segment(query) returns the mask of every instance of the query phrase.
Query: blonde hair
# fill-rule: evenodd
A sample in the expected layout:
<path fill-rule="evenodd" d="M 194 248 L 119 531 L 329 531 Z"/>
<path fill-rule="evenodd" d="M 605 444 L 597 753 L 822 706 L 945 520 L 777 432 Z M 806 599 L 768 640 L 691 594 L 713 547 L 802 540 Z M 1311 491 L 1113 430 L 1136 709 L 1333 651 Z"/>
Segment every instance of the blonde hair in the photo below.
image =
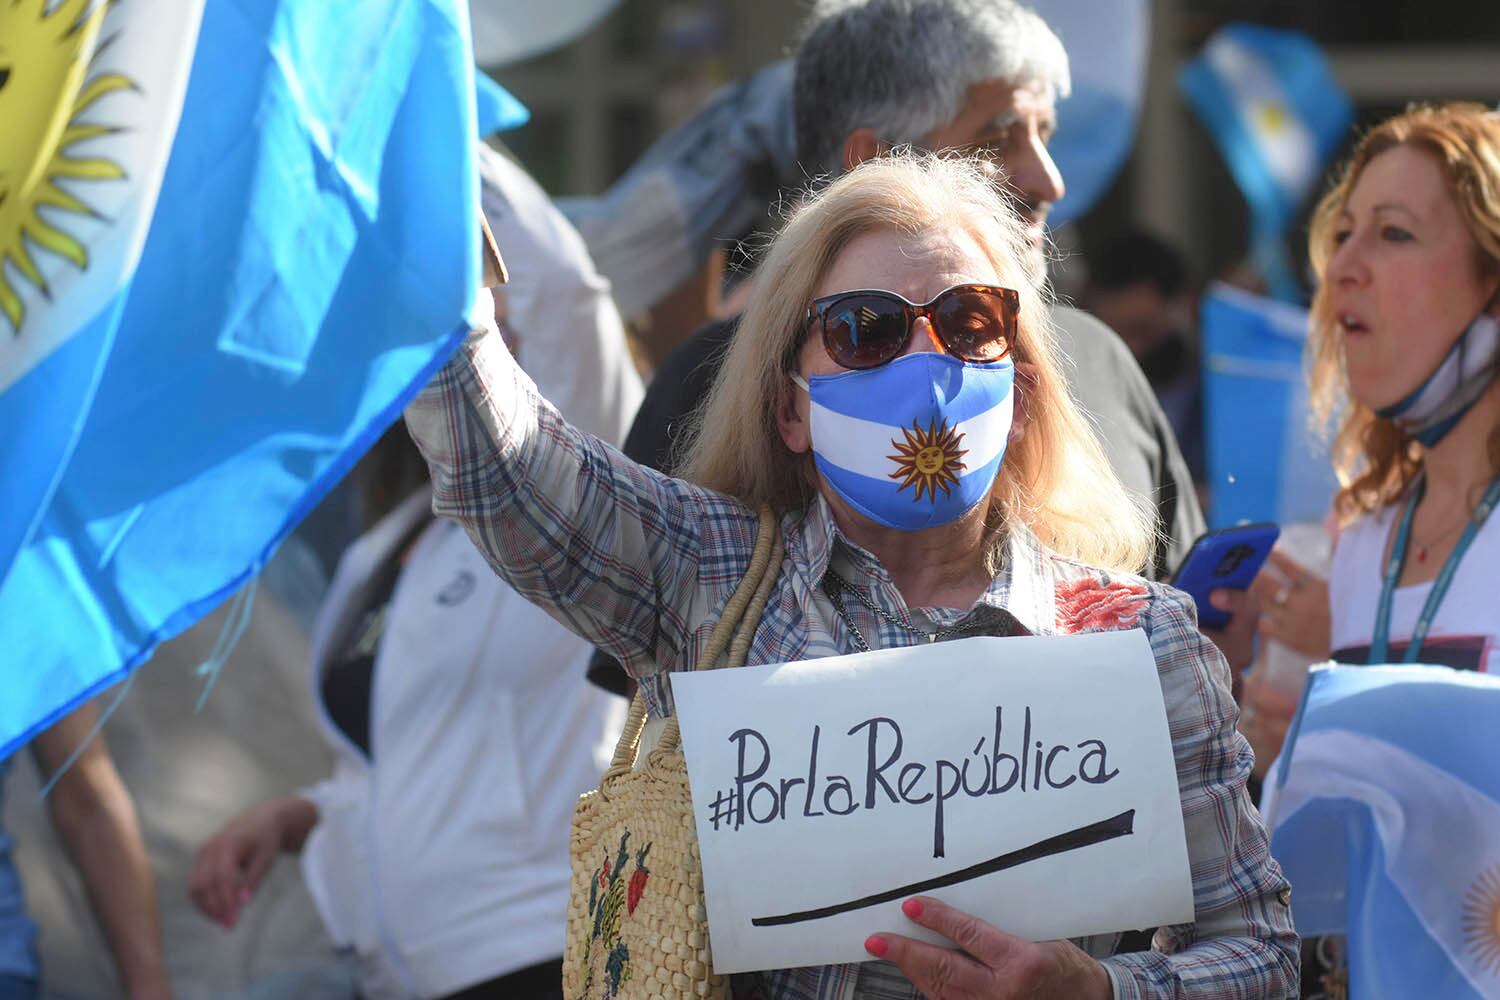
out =
<path fill-rule="evenodd" d="M 1440 165 L 1449 191 L 1476 245 L 1477 266 L 1482 277 L 1500 277 L 1500 115 L 1478 103 L 1458 102 L 1435 106 L 1416 106 L 1379 124 L 1362 138 L 1330 190 L 1321 198 L 1311 221 L 1309 251 L 1318 286 L 1312 302 L 1308 354 L 1309 380 L 1314 421 L 1325 428 L 1341 413 L 1331 455 L 1341 485 L 1334 502 L 1335 514 L 1343 522 L 1396 501 L 1420 470 L 1424 448 L 1393 423 L 1351 397 L 1342 354 L 1342 344 L 1326 279 L 1341 215 L 1362 172 L 1376 156 L 1398 146 L 1407 146 L 1432 155 Z M 1492 471 L 1500 472 L 1500 429 L 1491 431 L 1489 450 Z"/>
<path fill-rule="evenodd" d="M 850 241 L 867 232 L 888 228 L 907 235 L 965 232 L 985 253 L 1001 282 L 1020 291 L 1021 310 L 1014 359 L 1035 367 L 1035 384 L 1018 384 L 1028 418 L 1023 438 L 1009 447 L 991 494 L 988 522 L 995 530 L 1008 520 L 1021 522 L 1057 553 L 1106 569 L 1139 573 L 1152 550 L 1154 521 L 1144 502 L 1124 489 L 1069 393 L 1060 371 L 1039 264 L 1024 238 L 1020 223 L 979 162 L 905 150 L 866 162 L 835 181 L 794 211 L 773 243 L 756 275 L 757 288 L 686 445 L 682 472 L 688 479 L 756 505 L 787 509 L 808 505 L 815 495 L 816 476 L 810 455 L 792 453 L 781 438 L 776 417 L 794 390 L 788 377 L 803 335 L 805 313 L 823 277 Z M 998 568 L 1003 531 L 991 530 L 985 559 L 992 572 Z"/>

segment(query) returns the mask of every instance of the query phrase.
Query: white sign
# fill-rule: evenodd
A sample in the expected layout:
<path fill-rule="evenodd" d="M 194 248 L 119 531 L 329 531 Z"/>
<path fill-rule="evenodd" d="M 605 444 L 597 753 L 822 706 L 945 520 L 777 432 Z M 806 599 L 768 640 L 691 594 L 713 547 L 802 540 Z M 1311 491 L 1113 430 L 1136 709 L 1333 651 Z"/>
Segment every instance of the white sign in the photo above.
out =
<path fill-rule="evenodd" d="M 1139 630 L 1064 637 L 977 638 L 781 665 L 674 674 L 672 679 L 696 816 L 715 971 L 722 973 L 868 960 L 862 943 L 872 931 L 895 931 L 945 944 L 904 917 L 899 903 L 917 893 L 938 897 L 1020 937 L 1043 940 L 1192 921 L 1194 911 L 1179 792 L 1160 684 L 1148 641 Z"/>

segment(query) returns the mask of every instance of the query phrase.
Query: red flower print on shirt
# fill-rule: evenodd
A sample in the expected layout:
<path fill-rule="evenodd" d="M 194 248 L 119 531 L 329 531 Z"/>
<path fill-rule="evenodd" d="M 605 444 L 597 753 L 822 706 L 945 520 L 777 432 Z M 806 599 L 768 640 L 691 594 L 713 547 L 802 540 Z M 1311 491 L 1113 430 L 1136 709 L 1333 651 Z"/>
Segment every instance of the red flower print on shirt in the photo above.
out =
<path fill-rule="evenodd" d="M 1129 629 L 1136 627 L 1150 600 L 1149 591 L 1143 583 L 1111 582 L 1095 578 L 1059 582 L 1055 590 L 1058 630 L 1065 634 Z"/>

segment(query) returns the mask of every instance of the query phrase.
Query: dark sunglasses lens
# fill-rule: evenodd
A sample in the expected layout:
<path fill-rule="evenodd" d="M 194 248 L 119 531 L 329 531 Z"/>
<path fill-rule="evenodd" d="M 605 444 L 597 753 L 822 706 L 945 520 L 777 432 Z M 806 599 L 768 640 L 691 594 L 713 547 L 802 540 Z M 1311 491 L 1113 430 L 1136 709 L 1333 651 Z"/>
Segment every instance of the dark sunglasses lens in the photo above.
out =
<path fill-rule="evenodd" d="M 854 369 L 871 368 L 889 361 L 900 353 L 906 342 L 907 325 L 905 312 L 898 302 L 874 296 L 852 296 L 830 304 L 824 314 L 824 344 L 831 358 L 844 367 Z"/>
<path fill-rule="evenodd" d="M 1003 359 L 1011 350 L 1016 324 L 1016 310 L 1014 301 L 998 293 L 983 291 L 955 292 L 939 304 L 934 319 L 939 335 L 951 352 L 963 360 L 974 362 L 988 362 Z"/>

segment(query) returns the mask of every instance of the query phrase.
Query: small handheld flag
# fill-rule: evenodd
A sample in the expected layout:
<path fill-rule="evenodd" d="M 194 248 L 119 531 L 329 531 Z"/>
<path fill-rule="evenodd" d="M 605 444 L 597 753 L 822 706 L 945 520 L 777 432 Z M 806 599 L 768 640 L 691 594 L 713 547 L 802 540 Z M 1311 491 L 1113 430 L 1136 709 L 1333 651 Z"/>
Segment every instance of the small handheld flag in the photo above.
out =
<path fill-rule="evenodd" d="M 1215 283 L 1203 297 L 1201 309 L 1205 433 L 1211 502 L 1209 516 L 1215 528 L 1246 522 L 1322 522 L 1337 486 L 1326 443 L 1318 438 L 1310 424 L 1308 392 L 1301 363 L 1309 319 L 1304 309 Z"/>
<path fill-rule="evenodd" d="M 1320 180 L 1324 168 L 1346 134 L 1353 119 L 1353 106 L 1338 84 L 1319 46 L 1301 33 L 1248 24 L 1230 24 L 1214 35 L 1198 57 L 1181 68 L 1178 85 L 1211 133 L 1252 211 L 1252 255 L 1277 297 L 1294 303 L 1303 297 L 1287 263 L 1281 241 L 1298 210 Z"/>

